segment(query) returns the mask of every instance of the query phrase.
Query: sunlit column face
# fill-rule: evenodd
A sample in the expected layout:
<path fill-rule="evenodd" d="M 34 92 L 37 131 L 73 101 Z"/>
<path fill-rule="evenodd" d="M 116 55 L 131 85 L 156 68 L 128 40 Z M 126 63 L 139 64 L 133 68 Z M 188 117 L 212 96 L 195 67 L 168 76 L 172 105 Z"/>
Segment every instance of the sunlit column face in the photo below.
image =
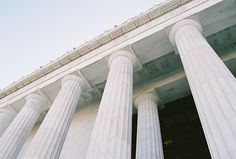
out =
<path fill-rule="evenodd" d="M 43 97 L 36 94 L 31 94 L 26 97 L 26 103 L 17 115 L 13 121 L 1 137 L 0 140 L 0 158 L 3 159 L 9 159 L 16 158 L 26 140 L 27 137 L 30 133 L 40 114 L 44 110 L 49 107 L 47 100 Z"/>
<path fill-rule="evenodd" d="M 102 98 L 97 116 L 92 134 L 90 140 L 88 149 L 86 159 L 95 159 L 93 158 L 106 159 L 116 158 L 123 159 L 131 159 L 131 136 L 132 108 L 133 84 L 133 76 L 134 58 L 132 54 L 128 52 L 124 51 L 118 51 L 111 56 L 109 60 L 109 65 L 110 69 L 106 84 Z"/>
<path fill-rule="evenodd" d="M 231 159 L 236 158 L 236 126 L 236 113 L 235 109 L 236 89 L 236 80 L 232 74 L 208 43 L 201 33 L 201 27 L 199 23 L 193 20 L 187 19 L 175 24 L 171 30 L 170 35 L 170 39 L 174 45 L 175 44 L 178 49 L 184 68 L 191 90 L 196 105 L 206 138 L 212 158 L 224 158 Z"/>
<path fill-rule="evenodd" d="M 45 118 L 41 124 L 32 141 L 28 149 L 22 158 L 25 159 L 31 158 L 44 159 L 59 158 L 63 144 L 64 144 L 65 138 L 69 128 L 70 123 L 72 119 L 73 114 L 80 98 L 81 92 L 86 89 L 86 85 L 83 79 L 77 76 L 73 75 L 69 75 L 64 77 L 62 81 L 62 87 L 54 101 L 47 114 Z"/>
<path fill-rule="evenodd" d="M 0 137 L 1 137 L 11 123 L 17 114 L 18 113 L 14 110 L 9 108 L 2 108 L 4 109 L 0 110 Z"/>
<path fill-rule="evenodd" d="M 135 106 L 137 107 L 138 111 L 138 116 L 137 133 L 136 154 L 136 159 L 163 159 L 163 149 L 161 136 L 159 119 L 157 107 L 156 101 L 157 103 L 157 97 L 154 91 L 149 93 L 146 93 L 137 97 L 135 100 Z"/>

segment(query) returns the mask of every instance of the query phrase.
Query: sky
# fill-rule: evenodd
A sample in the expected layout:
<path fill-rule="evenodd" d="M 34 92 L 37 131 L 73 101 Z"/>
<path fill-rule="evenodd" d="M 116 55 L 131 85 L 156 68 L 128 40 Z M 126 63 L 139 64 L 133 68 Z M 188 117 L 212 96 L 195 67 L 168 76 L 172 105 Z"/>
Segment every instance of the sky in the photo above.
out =
<path fill-rule="evenodd" d="M 17 0 L 0 0 L 0 89 L 4 88 L 20 78 L 29 74 L 40 67 L 61 56 L 75 47 L 79 47 L 84 41 L 88 41 L 99 35 L 105 31 L 114 27 L 114 25 L 118 25 L 130 18 L 131 18 L 149 9 L 155 4 L 162 2 L 164 0 L 83 0 Z"/>

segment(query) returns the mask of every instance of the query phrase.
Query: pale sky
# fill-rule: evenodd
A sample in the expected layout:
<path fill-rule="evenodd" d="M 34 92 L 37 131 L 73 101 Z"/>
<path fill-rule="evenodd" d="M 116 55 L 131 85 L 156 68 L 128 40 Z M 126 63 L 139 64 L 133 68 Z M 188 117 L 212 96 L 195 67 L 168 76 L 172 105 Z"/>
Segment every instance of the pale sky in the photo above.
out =
<path fill-rule="evenodd" d="M 84 41 L 88 41 L 107 30 L 111 29 L 114 25 L 118 25 L 120 24 L 129 18 L 133 17 L 159 3 L 164 0 L 88 0 L 84 1 L 80 0 L 5 0 L 4 2 L 0 1 L 0 77 L 0 89 L 3 89 L 11 83 L 20 79 L 20 78 L 29 74 L 39 67 L 44 65 L 55 59 L 83 43 Z"/>

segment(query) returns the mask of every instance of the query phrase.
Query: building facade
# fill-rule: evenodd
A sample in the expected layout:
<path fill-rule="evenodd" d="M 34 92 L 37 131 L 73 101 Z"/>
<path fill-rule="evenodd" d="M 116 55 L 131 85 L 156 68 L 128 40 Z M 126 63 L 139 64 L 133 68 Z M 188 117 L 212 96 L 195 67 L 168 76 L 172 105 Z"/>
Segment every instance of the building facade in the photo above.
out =
<path fill-rule="evenodd" d="M 6 88 L 0 92 L 0 159 L 128 159 L 172 159 L 193 158 L 236 159 L 236 16 L 236 0 L 170 0 L 155 6 L 143 13 L 106 32 L 37 70 Z"/>

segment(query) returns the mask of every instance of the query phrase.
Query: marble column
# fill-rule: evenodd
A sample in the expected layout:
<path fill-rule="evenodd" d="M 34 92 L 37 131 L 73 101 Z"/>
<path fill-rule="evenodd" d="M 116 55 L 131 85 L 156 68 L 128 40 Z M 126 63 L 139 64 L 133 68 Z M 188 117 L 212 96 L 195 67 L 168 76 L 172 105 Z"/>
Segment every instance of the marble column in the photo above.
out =
<path fill-rule="evenodd" d="M 201 122 L 207 142 L 212 158 L 217 159 L 236 159 L 236 80 L 232 74 L 208 43 L 201 33 L 202 29 L 201 25 L 196 21 L 189 19 L 185 19 L 175 24 L 170 31 L 169 37 L 172 44 L 176 45 L 180 55 L 184 68 L 191 90 Z"/>
<path fill-rule="evenodd" d="M 73 75 L 69 75 L 64 77 L 62 81 L 62 87 L 54 101 L 45 118 L 41 124 L 25 154 L 24 153 L 22 159 L 58 159 L 67 133 L 69 128 L 70 123 L 72 119 L 73 114 L 75 110 L 79 100 L 81 92 L 86 89 L 86 84 L 84 80 L 77 76 Z"/>
<path fill-rule="evenodd" d="M 0 137 L 2 136 L 5 131 L 8 127 L 15 117 L 17 113 L 16 111 L 9 107 L 5 108 L 1 108 L 0 111 Z"/>
<path fill-rule="evenodd" d="M 0 158 L 3 159 L 14 159 L 16 158 L 24 143 L 27 137 L 31 131 L 39 116 L 41 112 L 49 108 L 48 100 L 43 97 L 36 94 L 31 94 L 26 97 L 26 102 L 22 109 L 20 111 L 7 129 L 1 137 L 0 140 Z"/>
<path fill-rule="evenodd" d="M 133 68 L 136 63 L 135 57 L 130 53 L 126 51 L 117 51 L 110 56 L 109 61 L 109 65 L 110 69 L 105 88 L 102 97 L 99 109 L 91 136 L 86 156 L 86 159 L 131 159 L 131 145 L 132 111 L 133 82 Z"/>
<path fill-rule="evenodd" d="M 135 106 L 137 107 L 138 111 L 137 135 L 136 150 L 136 159 L 164 159 L 163 151 L 161 134 L 160 127 L 158 112 L 156 103 L 158 103 L 159 99 L 155 93 L 154 91 L 152 92 L 143 94 L 143 95 L 138 96 L 135 100 Z"/>

